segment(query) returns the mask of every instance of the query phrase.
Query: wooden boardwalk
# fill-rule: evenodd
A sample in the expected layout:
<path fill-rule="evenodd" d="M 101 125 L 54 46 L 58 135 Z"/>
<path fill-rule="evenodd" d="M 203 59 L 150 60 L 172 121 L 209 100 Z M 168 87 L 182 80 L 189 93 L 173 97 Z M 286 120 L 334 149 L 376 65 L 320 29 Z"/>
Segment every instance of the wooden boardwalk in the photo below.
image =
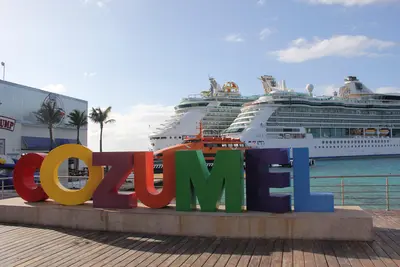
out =
<path fill-rule="evenodd" d="M 320 266 L 351 266 L 369 267 L 400 266 L 400 212 L 371 211 L 374 217 L 374 224 L 376 233 L 374 242 L 358 242 L 287 240 L 237 239 L 180 237 L 103 232 L 83 231 L 55 228 L 43 228 L 27 226 L 5 225 L 0 224 L 0 267 L 17 266 L 55 266 L 59 267 L 68 266 L 197 266 Z"/>

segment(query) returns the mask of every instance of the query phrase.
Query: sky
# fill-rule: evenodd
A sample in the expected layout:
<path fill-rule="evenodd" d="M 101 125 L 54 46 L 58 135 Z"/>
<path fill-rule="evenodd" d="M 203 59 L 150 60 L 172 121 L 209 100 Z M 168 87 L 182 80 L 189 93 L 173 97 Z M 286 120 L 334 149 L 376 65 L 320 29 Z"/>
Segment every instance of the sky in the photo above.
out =
<path fill-rule="evenodd" d="M 103 146 L 105 151 L 148 150 L 148 132 L 173 113 L 173 107 L 185 96 L 209 89 L 208 75 L 212 76 L 221 84 L 227 81 L 235 81 L 243 95 L 263 94 L 262 86 L 257 77 L 264 75 L 272 75 L 278 80 L 285 80 L 287 87 L 303 92 L 307 83 L 314 84 L 316 94 L 330 94 L 343 83 L 343 79 L 349 75 L 357 76 L 366 86 L 378 92 L 400 92 L 400 34 L 397 28 L 400 24 L 400 0 L 201 0 L 196 1 L 160 0 L 71 0 L 65 1 L 43 0 L 0 0 L 0 61 L 6 62 L 6 80 L 87 100 L 90 107 L 112 107 L 112 118 L 116 119 L 116 123 L 105 128 Z M 89 123 L 88 147 L 98 152 L 99 126 Z"/>

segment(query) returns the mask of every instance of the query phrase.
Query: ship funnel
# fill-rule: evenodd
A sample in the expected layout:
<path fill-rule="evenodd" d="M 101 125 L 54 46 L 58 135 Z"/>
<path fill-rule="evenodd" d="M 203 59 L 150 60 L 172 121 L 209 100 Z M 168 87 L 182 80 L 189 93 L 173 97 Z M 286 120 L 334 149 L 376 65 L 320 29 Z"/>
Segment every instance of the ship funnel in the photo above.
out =
<path fill-rule="evenodd" d="M 282 80 L 281 87 L 282 85 L 282 90 L 285 91 L 287 91 L 286 83 L 285 80 Z"/>

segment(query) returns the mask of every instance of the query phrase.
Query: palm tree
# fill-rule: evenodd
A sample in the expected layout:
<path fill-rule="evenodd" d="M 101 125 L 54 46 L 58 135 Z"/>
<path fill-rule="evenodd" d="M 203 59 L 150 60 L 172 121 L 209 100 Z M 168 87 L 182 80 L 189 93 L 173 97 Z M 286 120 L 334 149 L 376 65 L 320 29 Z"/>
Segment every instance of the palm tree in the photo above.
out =
<path fill-rule="evenodd" d="M 109 119 L 110 114 L 111 110 L 112 107 L 110 105 L 109 107 L 104 110 L 103 111 L 100 107 L 96 108 L 93 108 L 92 106 L 92 110 L 90 114 L 89 113 L 89 118 L 95 123 L 99 123 L 100 125 L 100 152 L 102 152 L 102 140 L 103 130 L 104 124 L 113 123 L 116 121 L 113 119 Z"/>
<path fill-rule="evenodd" d="M 39 110 L 33 113 L 38 121 L 48 126 L 50 139 L 50 152 L 53 148 L 53 131 L 54 125 L 59 124 L 63 118 L 64 114 L 61 110 L 57 108 L 56 102 L 50 101 L 46 102 L 43 102 Z"/>
<path fill-rule="evenodd" d="M 76 127 L 77 131 L 77 140 L 76 138 L 77 144 L 80 144 L 80 128 L 86 126 L 88 123 L 86 113 L 86 111 L 82 111 L 82 112 L 76 109 L 73 110 L 73 111 L 68 114 L 69 122 L 66 124 L 70 126 Z"/>

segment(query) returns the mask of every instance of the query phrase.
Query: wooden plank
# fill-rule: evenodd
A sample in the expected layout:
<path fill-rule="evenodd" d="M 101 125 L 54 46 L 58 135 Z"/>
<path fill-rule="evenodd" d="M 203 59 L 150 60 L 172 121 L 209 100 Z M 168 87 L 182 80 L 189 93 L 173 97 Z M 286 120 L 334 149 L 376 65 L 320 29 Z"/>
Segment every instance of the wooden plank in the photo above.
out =
<path fill-rule="evenodd" d="M 314 241 L 312 244 L 312 250 L 314 255 L 315 265 L 318 267 L 328 267 L 327 260 L 326 260 L 324 252 L 322 248 L 322 243 L 319 241 Z"/>
<path fill-rule="evenodd" d="M 359 245 L 360 243 L 364 243 L 362 242 L 348 242 L 349 245 L 352 253 L 353 255 L 357 256 L 363 267 L 377 267 L 371 260 L 368 255 L 364 252 Z M 381 262 L 381 267 L 385 265 Z"/>
<path fill-rule="evenodd" d="M 205 242 L 200 246 L 197 247 L 194 251 L 181 266 L 183 267 L 187 267 L 192 266 L 193 263 L 199 258 L 203 251 L 207 249 L 208 247 L 213 246 L 216 241 L 217 243 L 217 239 L 211 238 L 207 238 Z"/>
<path fill-rule="evenodd" d="M 284 240 L 283 252 L 282 261 L 282 267 L 288 267 L 293 265 L 293 240 Z"/>
<path fill-rule="evenodd" d="M 241 242 L 244 242 L 243 239 L 227 239 L 230 240 L 228 244 L 227 244 L 223 253 L 221 254 L 223 255 L 215 255 L 214 253 L 212 257 L 217 258 L 219 259 L 215 262 L 214 267 L 218 267 L 225 266 L 229 260 L 231 256 L 232 253 L 234 252 Z"/>
<path fill-rule="evenodd" d="M 142 254 L 151 249 L 155 246 L 158 245 L 160 240 L 165 239 L 165 236 L 161 235 L 156 235 L 151 237 L 142 243 L 144 244 L 137 247 L 135 247 L 135 249 L 128 252 L 126 256 L 124 253 L 124 259 L 116 264 L 112 265 L 115 266 L 129 266 L 129 264 L 142 255 Z"/>
<path fill-rule="evenodd" d="M 175 252 L 174 254 L 169 256 L 164 260 L 160 266 L 164 266 L 166 267 L 171 265 L 174 266 L 179 266 L 185 259 L 185 255 L 192 252 L 190 252 L 193 247 L 206 240 L 198 237 L 188 237 L 188 241 Z"/>
<path fill-rule="evenodd" d="M 164 266 L 164 265 L 166 262 L 167 258 L 177 253 L 181 247 L 188 245 L 189 237 L 181 237 L 181 239 L 176 244 L 171 247 L 164 253 L 155 260 L 148 265 L 148 267 L 160 266 Z"/>
<path fill-rule="evenodd" d="M 152 237 L 153 236 L 144 236 L 144 237 L 136 242 L 133 246 L 128 249 L 124 249 L 122 253 L 116 258 L 107 263 L 107 266 L 126 266 L 124 265 L 125 261 L 126 263 L 130 261 L 134 254 L 147 245 L 150 240 L 151 243 Z"/>
<path fill-rule="evenodd" d="M 356 267 L 363 267 L 361 263 L 357 257 L 354 252 L 352 252 L 348 243 L 346 242 L 341 242 L 341 246 L 344 251 L 345 254 L 347 258 L 351 265 L 351 266 Z"/>
<path fill-rule="evenodd" d="M 361 245 L 364 250 L 371 259 L 373 259 L 374 255 L 385 264 L 385 266 L 389 267 L 393 267 L 397 266 L 396 264 L 375 241 L 374 242 L 366 243 L 362 243 L 362 245 Z"/>
<path fill-rule="evenodd" d="M 14 231 L 15 233 L 9 235 L 9 236 L 0 239 L 0 243 L 5 245 L 0 247 L 0 249 L 1 253 L 5 253 L 15 247 L 15 244 L 23 244 L 27 242 L 33 238 L 37 236 L 44 236 L 53 234 L 51 233 L 50 233 L 38 230 L 34 231 L 28 232 L 30 231 Z"/>
<path fill-rule="evenodd" d="M 378 232 L 376 232 L 375 238 L 375 242 L 371 244 L 371 246 L 374 250 L 374 251 L 378 252 L 379 250 L 383 251 L 387 256 L 394 261 L 396 265 L 400 266 L 400 257 L 393 248 L 386 243 L 378 234 Z"/>
<path fill-rule="evenodd" d="M 10 225 L 1 225 L 0 223 L 0 238 L 3 235 L 12 231 L 20 229 L 19 227 Z"/>
<path fill-rule="evenodd" d="M 254 251 L 249 262 L 248 267 L 257 267 L 259 266 L 261 262 L 262 256 L 264 254 L 266 243 L 267 245 L 267 240 L 265 239 L 257 239 L 256 242 Z"/>
<path fill-rule="evenodd" d="M 47 245 L 47 247 L 40 253 L 36 253 L 39 251 L 32 250 L 23 261 L 16 262 L 15 264 L 21 266 L 42 266 L 44 263 L 49 264 L 53 258 L 57 262 L 63 257 L 70 255 L 69 252 L 71 248 L 75 248 L 77 246 L 82 246 L 87 242 L 86 238 L 91 238 L 89 237 L 95 236 L 95 233 L 88 232 L 87 235 L 85 234 L 79 238 L 77 238 L 76 234 L 82 234 L 82 232 L 78 232 L 70 235 L 67 235 Z"/>
<path fill-rule="evenodd" d="M 293 240 L 293 266 L 296 267 L 305 267 L 304 253 L 303 250 L 303 241 L 301 240 Z"/>
<path fill-rule="evenodd" d="M 55 266 L 59 267 L 68 266 L 252 266 L 296 266 L 300 267 L 317 266 L 334 266 L 391 267 L 400 266 L 400 212 L 373 212 L 376 235 L 373 242 L 356 242 L 289 240 L 241 239 L 153 236 L 137 235 L 125 233 L 95 232 L 71 230 L 56 228 L 43 229 L 38 227 L 6 225 L 0 224 L 0 253 L 2 266 Z"/>
<path fill-rule="evenodd" d="M 48 236 L 43 235 L 38 238 L 34 238 L 29 242 L 29 246 L 16 247 L 11 257 L 1 259 L 3 264 L 11 265 L 17 263 L 22 264 L 27 261 L 31 261 L 33 259 L 41 259 L 48 258 L 52 253 L 47 251 L 52 250 L 50 249 L 58 244 L 62 244 L 69 241 L 73 241 L 85 236 L 89 235 L 90 233 L 83 232 L 79 231 L 80 232 L 72 232 L 72 235 L 69 236 L 64 233 L 56 234 Z M 11 254 L 8 252 L 7 256 Z"/>
<path fill-rule="evenodd" d="M 251 239 L 248 243 L 247 247 L 246 248 L 243 252 L 242 255 L 239 260 L 237 266 L 241 266 L 240 267 L 244 266 L 248 266 L 248 264 L 250 261 L 251 257 L 253 254 L 256 244 L 256 239 Z"/>
<path fill-rule="evenodd" d="M 268 240 L 266 245 L 264 253 L 261 258 L 260 265 L 261 267 L 266 266 L 271 266 L 272 260 L 272 254 L 274 250 L 275 246 L 275 243 L 278 241 L 276 240 L 271 239 L 269 240 Z"/>
<path fill-rule="evenodd" d="M 222 240 L 221 238 L 216 238 L 212 244 L 207 248 L 205 250 L 193 263 L 191 266 L 196 267 L 200 267 L 204 265 L 205 263 L 215 251 L 221 244 Z"/>
<path fill-rule="evenodd" d="M 104 232 L 95 232 L 95 234 L 90 240 L 87 244 L 82 247 L 80 246 L 74 246 L 68 249 L 68 253 L 64 253 L 61 255 L 55 255 L 55 257 L 51 257 L 51 264 L 57 265 L 58 267 L 71 266 L 75 266 L 80 264 L 80 262 L 85 262 L 90 259 L 92 259 L 94 254 L 100 250 L 107 247 L 108 245 L 113 244 L 124 238 L 124 233 L 110 233 L 108 234 Z M 46 264 L 50 264 L 47 261 Z"/>
<path fill-rule="evenodd" d="M 304 259 L 304 263 L 306 267 L 311 266 L 309 267 L 316 266 L 315 260 L 313 252 L 313 241 L 309 240 L 303 240 L 303 245 Z"/>
<path fill-rule="evenodd" d="M 209 239 L 202 237 L 198 238 L 194 238 L 193 240 L 194 242 L 189 245 L 185 250 L 180 252 L 179 255 L 179 256 L 171 258 L 166 264 L 165 266 L 170 266 L 168 265 L 177 266 L 181 266 L 194 252 L 195 254 L 196 249 L 204 244 Z"/>
<path fill-rule="evenodd" d="M 329 243 L 336 256 L 336 258 L 339 264 L 339 266 L 344 267 L 351 267 L 349 260 L 348 260 L 344 251 L 341 244 L 343 242 L 338 241 L 329 242 Z"/>
<path fill-rule="evenodd" d="M 55 233 L 49 231 L 49 232 L 34 236 L 28 241 L 24 240 L 23 242 L 14 244 L 12 247 L 7 247 L 7 251 L 0 252 L 2 256 L 2 263 L 10 264 L 21 258 L 29 258 L 33 255 L 37 255 L 41 252 L 45 251 L 49 246 L 54 244 L 64 237 L 65 237 L 65 233 Z"/>
<path fill-rule="evenodd" d="M 329 241 L 323 241 L 322 243 L 321 241 L 323 251 L 325 256 L 325 258 L 329 267 L 338 267 L 340 266 L 335 254 L 330 244 L 329 245 Z"/>
<path fill-rule="evenodd" d="M 279 239 L 275 241 L 273 249 L 271 255 L 271 266 L 280 266 L 282 265 L 283 255 L 283 251 L 284 241 L 280 239 Z"/>
<path fill-rule="evenodd" d="M 249 240 L 247 239 L 241 239 L 240 242 L 234 251 L 231 255 L 225 266 L 228 267 L 230 267 L 237 266 L 243 251 L 247 247 Z"/>
<path fill-rule="evenodd" d="M 169 248 L 173 247 L 181 241 L 184 238 L 180 236 L 176 236 L 168 239 L 166 239 L 159 245 L 150 250 L 143 255 L 141 256 L 144 260 L 139 264 L 134 265 L 137 266 L 144 266 L 144 267 L 148 266 L 159 257 L 165 253 Z M 146 258 L 145 259 L 145 255 L 148 254 L 148 257 Z M 136 262 L 139 262 L 138 258 Z"/>
<path fill-rule="evenodd" d="M 115 236 L 113 240 L 99 241 L 92 245 L 91 247 L 79 252 L 85 256 L 78 259 L 72 257 L 64 258 L 61 264 L 58 261 L 57 265 L 58 267 L 71 266 L 92 266 L 96 264 L 96 266 L 100 265 L 100 262 L 111 256 L 119 251 L 123 250 L 123 249 L 127 244 L 131 244 L 128 238 L 132 235 L 125 233 L 120 233 Z M 133 242 L 136 243 L 137 239 Z M 140 240 L 142 236 L 139 236 Z"/>

